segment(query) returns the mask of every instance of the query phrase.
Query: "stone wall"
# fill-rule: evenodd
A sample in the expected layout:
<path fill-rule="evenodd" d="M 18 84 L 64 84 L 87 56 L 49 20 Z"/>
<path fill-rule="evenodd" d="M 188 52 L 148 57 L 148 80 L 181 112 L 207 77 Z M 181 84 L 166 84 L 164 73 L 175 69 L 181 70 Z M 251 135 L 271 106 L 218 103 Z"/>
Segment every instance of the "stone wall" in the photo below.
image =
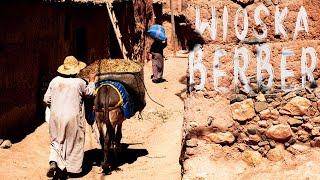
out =
<path fill-rule="evenodd" d="M 195 29 L 195 8 L 200 6 L 201 18 L 202 22 L 209 22 L 211 18 L 211 7 L 215 7 L 217 18 L 217 34 L 216 39 L 212 39 L 207 28 L 202 35 L 205 40 L 202 50 L 203 54 L 202 63 L 206 70 L 206 81 L 204 87 L 196 91 L 192 83 L 190 87 L 191 92 L 185 103 L 185 118 L 183 132 L 183 150 L 180 158 L 186 178 L 194 177 L 201 178 L 197 174 L 197 169 L 201 169 L 209 177 L 224 177 L 222 176 L 209 176 L 218 171 L 210 172 L 210 168 L 197 165 L 200 157 L 207 157 L 211 162 L 219 162 L 215 153 L 222 155 L 218 158 L 229 159 L 237 155 L 248 164 L 254 166 L 261 162 L 261 158 L 265 158 L 271 161 L 279 161 L 284 159 L 283 154 L 288 153 L 294 155 L 300 154 L 310 147 L 319 147 L 319 131 L 320 127 L 319 118 L 320 89 L 315 86 L 319 84 L 319 60 L 313 73 L 315 81 L 302 88 L 301 56 L 303 48 L 310 47 L 314 48 L 317 54 L 320 54 L 319 15 L 315 10 L 320 8 L 320 3 L 316 1 L 256 0 L 243 1 L 239 0 L 225 0 L 217 1 L 193 0 L 183 13 Z M 265 89 L 257 85 L 257 47 L 266 44 L 270 47 L 271 53 L 270 64 L 273 66 L 274 80 L 270 89 Z M 249 66 L 245 73 L 252 91 L 245 91 L 243 82 L 235 86 L 234 71 L 234 58 L 235 48 L 246 47 L 249 51 Z M 239 6 L 247 9 L 249 24 L 248 33 L 245 39 L 240 40 L 235 36 L 234 18 Z M 261 26 L 255 26 L 253 17 L 255 8 L 263 3 L 270 12 L 270 16 L 261 16 L 268 29 L 268 34 L 266 38 L 261 40 L 254 37 L 253 30 L 261 30 Z M 295 55 L 287 59 L 286 68 L 293 71 L 293 77 L 286 79 L 286 83 L 296 88 L 291 91 L 284 91 L 281 87 L 281 59 L 283 47 L 293 50 Z M 275 34 L 275 16 L 276 6 L 282 10 L 287 7 L 289 12 L 283 23 L 288 35 L 288 39 Z M 297 15 L 302 5 L 305 8 L 308 16 L 309 34 L 302 31 L 293 39 Z M 223 40 L 222 17 L 224 7 L 227 7 L 229 16 L 227 40 Z M 219 86 L 223 89 L 219 93 L 214 87 L 214 67 L 226 73 L 224 77 L 219 77 Z M 216 66 L 213 62 L 215 50 L 223 49 L 228 53 L 220 59 L 220 64 Z M 200 71 L 195 71 L 195 84 L 200 84 Z M 262 72 L 263 82 L 267 84 L 268 73 Z M 241 19 L 239 29 L 243 28 Z"/>

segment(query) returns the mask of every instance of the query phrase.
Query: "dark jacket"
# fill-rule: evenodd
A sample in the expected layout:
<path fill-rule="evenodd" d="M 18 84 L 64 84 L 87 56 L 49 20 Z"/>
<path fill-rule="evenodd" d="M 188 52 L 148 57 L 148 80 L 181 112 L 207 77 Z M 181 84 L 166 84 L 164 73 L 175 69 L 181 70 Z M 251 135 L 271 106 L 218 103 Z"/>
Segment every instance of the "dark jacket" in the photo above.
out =
<path fill-rule="evenodd" d="M 155 39 L 152 45 L 151 44 L 150 52 L 153 53 L 158 53 L 162 55 L 163 57 L 163 50 L 167 45 L 167 41 L 163 42 L 156 40 Z"/>

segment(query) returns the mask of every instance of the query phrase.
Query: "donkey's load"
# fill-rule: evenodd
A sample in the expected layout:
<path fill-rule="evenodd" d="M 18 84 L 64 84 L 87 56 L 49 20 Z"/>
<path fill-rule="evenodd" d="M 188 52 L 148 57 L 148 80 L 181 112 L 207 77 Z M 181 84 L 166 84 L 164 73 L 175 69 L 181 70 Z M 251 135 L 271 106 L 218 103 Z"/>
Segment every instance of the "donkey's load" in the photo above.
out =
<path fill-rule="evenodd" d="M 79 77 L 87 77 L 90 73 L 91 72 L 96 72 L 98 76 L 99 75 L 110 73 L 139 73 L 142 69 L 141 65 L 139 65 L 139 64 L 129 60 L 119 59 L 101 59 L 103 60 L 98 60 L 87 66 L 87 67 L 80 71 Z"/>
<path fill-rule="evenodd" d="M 145 88 L 143 80 L 143 71 L 142 66 L 134 62 L 129 60 L 119 59 L 113 59 L 107 60 L 108 59 L 98 60 L 91 64 L 87 66 L 87 67 L 80 71 L 79 76 L 83 78 L 87 77 L 91 72 L 97 72 L 98 82 L 105 81 L 112 81 L 119 82 L 123 84 L 130 97 L 134 102 L 134 112 L 141 111 L 143 110 L 146 104 L 145 99 Z"/>

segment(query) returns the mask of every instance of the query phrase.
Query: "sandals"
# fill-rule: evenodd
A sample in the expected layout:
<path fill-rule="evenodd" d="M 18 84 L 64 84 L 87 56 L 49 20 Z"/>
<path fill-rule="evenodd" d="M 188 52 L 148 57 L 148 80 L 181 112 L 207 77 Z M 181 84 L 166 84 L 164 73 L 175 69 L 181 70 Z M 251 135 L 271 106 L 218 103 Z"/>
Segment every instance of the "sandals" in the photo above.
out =
<path fill-rule="evenodd" d="M 157 79 L 153 79 L 152 82 L 155 83 L 161 83 L 167 81 L 165 79 L 161 78 Z"/>
<path fill-rule="evenodd" d="M 52 162 L 51 160 L 49 169 L 47 173 L 47 177 L 51 177 L 50 178 L 54 177 L 55 173 L 56 175 L 57 167 L 57 163 L 53 161 Z"/>

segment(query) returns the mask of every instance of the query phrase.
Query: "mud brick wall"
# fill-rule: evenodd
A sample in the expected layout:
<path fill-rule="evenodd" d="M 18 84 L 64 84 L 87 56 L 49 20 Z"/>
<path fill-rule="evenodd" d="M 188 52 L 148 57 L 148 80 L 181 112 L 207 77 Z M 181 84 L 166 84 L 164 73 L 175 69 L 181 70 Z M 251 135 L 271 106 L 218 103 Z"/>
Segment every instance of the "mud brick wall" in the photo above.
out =
<path fill-rule="evenodd" d="M 148 41 L 146 41 L 146 36 L 147 36 L 146 32 L 149 26 L 152 25 L 153 19 L 152 14 L 153 16 L 152 1 L 150 0 L 145 1 L 141 1 L 135 0 L 137 1 L 131 1 L 117 2 L 113 3 L 113 7 L 117 18 L 121 34 L 122 34 L 122 40 L 128 52 L 128 57 L 132 59 L 140 62 L 144 62 L 146 55 L 146 51 L 145 47 L 148 45 Z"/>
<path fill-rule="evenodd" d="M 217 149 L 212 147 L 225 148 L 251 158 L 250 164 L 258 156 L 264 157 L 272 161 L 280 161 L 279 147 L 294 155 L 303 152 L 306 147 L 319 147 L 320 141 L 319 107 L 320 89 L 313 84 L 308 83 L 306 87 L 301 87 L 301 58 L 302 48 L 311 47 L 316 50 L 318 56 L 320 52 L 320 19 L 319 14 L 320 2 L 313 0 L 308 1 L 298 0 L 294 1 L 278 0 L 251 0 L 247 1 L 235 0 L 208 1 L 204 0 L 193 0 L 183 13 L 195 28 L 195 8 L 200 6 L 201 18 L 202 22 L 210 21 L 211 15 L 211 7 L 215 7 L 217 15 L 217 34 L 216 39 L 212 41 L 208 29 L 201 35 L 205 40 L 203 47 L 203 63 L 207 71 L 207 78 L 204 88 L 197 91 L 193 89 L 185 103 L 185 116 L 183 132 L 183 148 L 180 159 L 183 166 L 186 180 L 191 177 L 197 167 L 194 163 L 201 155 L 210 154 L 209 159 L 214 160 L 212 153 Z M 257 52 L 256 45 L 267 44 L 271 50 L 270 64 L 272 65 L 274 74 L 274 81 L 271 89 L 265 90 L 258 87 L 257 82 L 256 62 Z M 249 51 L 249 65 L 246 73 L 252 91 L 246 93 L 241 82 L 238 86 L 234 86 L 234 50 L 238 47 L 246 47 Z M 268 29 L 268 36 L 262 42 L 253 36 L 253 29 L 258 30 L 262 27 L 255 26 L 253 17 L 255 8 L 261 4 L 265 5 L 270 12 L 269 16 L 261 16 Z M 247 9 L 249 20 L 248 34 L 244 40 L 240 40 L 235 36 L 234 27 L 234 19 L 236 12 L 240 6 Z M 292 49 L 295 55 L 287 59 L 286 68 L 293 71 L 293 77 L 286 79 L 286 83 L 296 87 L 294 91 L 286 92 L 281 89 L 281 74 L 280 65 L 282 53 L 281 52 L 284 47 Z M 226 76 L 219 78 L 219 86 L 226 89 L 219 93 L 213 87 L 213 63 L 214 53 L 217 48 L 223 48 L 228 54 L 220 59 L 219 69 L 225 72 Z M 282 36 L 275 35 L 275 12 L 277 6 L 282 11 L 286 6 L 289 12 L 283 23 L 288 35 L 287 40 Z M 300 32 L 294 41 L 293 37 L 298 13 L 301 6 L 305 7 L 308 17 L 309 33 Z M 224 5 L 228 8 L 229 18 L 228 27 L 229 25 L 227 40 L 223 41 L 222 18 Z M 313 73 L 315 83 L 319 85 L 319 55 L 317 65 Z M 195 83 L 200 83 L 200 72 L 195 71 Z M 268 74 L 263 72 L 264 83 L 269 78 Z M 243 24 L 241 19 L 238 24 Z M 224 157 L 228 158 L 227 152 Z"/>
<path fill-rule="evenodd" d="M 63 62 L 64 58 L 69 55 L 73 55 L 88 64 L 97 59 L 106 58 L 119 58 L 120 53 L 107 11 L 106 7 L 102 5 L 95 5 L 91 3 L 76 3 L 68 2 L 64 3 L 34 2 L 20 2 L 2 1 L 0 7 L 0 105 L 0 138 L 7 138 L 11 139 L 17 136 L 24 135 L 35 128 L 39 123 L 43 122 L 43 116 L 44 114 L 42 100 L 48 84 L 53 77 L 57 75 L 56 70 Z M 145 36 L 144 32 L 148 25 L 152 12 L 152 1 L 134 1 L 131 5 L 126 8 L 119 9 L 123 13 L 127 13 L 129 19 L 121 19 L 121 24 L 126 26 L 121 27 L 123 37 L 130 37 L 130 39 L 124 39 L 133 57 L 140 61 L 144 60 L 144 52 Z M 149 20 L 145 17 L 147 13 Z M 126 27 L 132 27 L 130 30 Z"/>

